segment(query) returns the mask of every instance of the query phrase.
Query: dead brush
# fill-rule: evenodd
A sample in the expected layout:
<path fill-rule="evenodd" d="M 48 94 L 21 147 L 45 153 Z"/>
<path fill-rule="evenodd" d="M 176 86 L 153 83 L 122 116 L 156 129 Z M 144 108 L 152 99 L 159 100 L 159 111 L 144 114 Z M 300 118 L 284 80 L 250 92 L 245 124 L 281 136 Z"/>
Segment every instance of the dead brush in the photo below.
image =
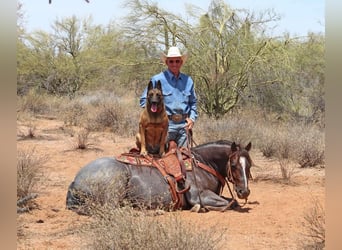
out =
<path fill-rule="evenodd" d="M 305 212 L 304 217 L 305 222 L 303 223 L 304 225 L 305 231 L 304 235 L 305 239 L 301 244 L 302 244 L 302 249 L 325 249 L 325 213 L 324 209 L 322 205 L 317 199 L 313 199 L 313 204 L 314 204 L 310 209 Z"/>
<path fill-rule="evenodd" d="M 94 146 L 94 144 L 90 142 L 90 131 L 87 129 L 81 129 L 76 133 L 75 140 L 76 140 L 73 145 L 73 149 L 78 149 L 83 150 L 88 149 Z"/>
<path fill-rule="evenodd" d="M 209 249 L 220 249 L 220 240 L 223 236 L 225 232 L 215 232 L 215 230 L 203 229 L 201 231 L 200 225 L 192 225 L 182 220 L 178 212 L 169 213 L 159 216 L 153 216 L 146 210 L 138 210 L 128 206 L 119 207 L 115 209 L 111 206 L 103 206 L 93 211 L 93 219 L 88 226 L 86 232 L 87 237 L 90 241 L 88 246 L 92 249 L 196 249 L 200 250 Z M 197 228 L 197 230 L 192 229 Z"/>
<path fill-rule="evenodd" d="M 84 244 L 84 248 L 89 249 L 200 249 L 224 249 L 220 242 L 226 231 L 218 232 L 211 229 L 200 228 L 200 225 L 192 225 L 187 222 L 183 221 L 178 212 L 161 213 L 162 210 L 149 210 L 138 200 L 140 199 L 128 201 L 124 198 L 129 189 L 124 184 L 118 188 L 117 184 L 122 178 L 115 178 L 93 183 L 86 179 L 83 185 L 87 184 L 86 194 L 76 193 L 77 200 L 84 204 L 80 207 L 75 208 L 78 213 L 92 216 L 90 221 L 81 228 L 77 229 L 77 233 L 88 239 Z M 197 228 L 197 230 L 192 229 Z"/>
<path fill-rule="evenodd" d="M 36 138 L 37 134 L 36 136 L 36 126 L 32 124 L 29 124 L 26 128 L 26 129 L 24 132 L 23 129 L 19 132 L 19 138 L 23 140 L 28 139 L 32 139 Z"/>
<path fill-rule="evenodd" d="M 43 176 L 42 168 L 44 164 L 47 160 L 47 156 L 38 155 L 34 148 L 26 150 L 18 150 L 17 155 L 17 212 L 25 212 L 30 210 L 36 206 L 33 200 L 38 196 L 36 188 L 38 184 L 41 180 Z"/>
<path fill-rule="evenodd" d="M 290 160 L 285 158 L 280 158 L 279 161 L 280 168 L 282 179 L 285 183 L 289 184 L 292 182 L 292 178 L 295 173 L 297 173 L 296 168 L 291 162 Z"/>
<path fill-rule="evenodd" d="M 81 184 L 87 187 L 87 192 L 77 191 L 68 191 L 72 192 L 72 196 L 76 199 L 79 204 L 75 207 L 71 207 L 74 211 L 80 214 L 87 215 L 92 215 L 98 213 L 95 211 L 101 211 L 105 207 L 114 209 L 121 206 L 123 203 L 125 195 L 128 190 L 123 186 L 117 188 L 117 183 L 121 181 L 118 177 L 114 179 L 107 179 L 100 182 L 93 182 L 86 180 Z M 123 175 L 122 178 L 126 178 Z"/>

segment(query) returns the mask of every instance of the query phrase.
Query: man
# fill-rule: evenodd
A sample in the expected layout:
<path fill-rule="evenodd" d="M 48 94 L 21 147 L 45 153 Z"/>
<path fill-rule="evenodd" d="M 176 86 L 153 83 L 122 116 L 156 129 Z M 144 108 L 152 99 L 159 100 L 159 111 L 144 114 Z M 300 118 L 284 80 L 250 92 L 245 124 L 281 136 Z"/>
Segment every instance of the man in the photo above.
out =
<path fill-rule="evenodd" d="M 161 58 L 163 62 L 167 65 L 167 69 L 159 74 L 154 75 L 151 79 L 154 85 L 159 80 L 161 81 L 166 111 L 169 119 L 168 136 L 169 148 L 182 147 L 186 147 L 188 142 L 187 131 L 192 129 L 198 116 L 197 109 L 197 99 L 192 78 L 185 74 L 180 72 L 181 67 L 183 66 L 187 58 L 187 55 L 182 55 L 178 47 L 170 47 L 167 54 L 162 53 Z M 147 87 L 140 98 L 140 106 L 144 108 L 146 101 Z"/>

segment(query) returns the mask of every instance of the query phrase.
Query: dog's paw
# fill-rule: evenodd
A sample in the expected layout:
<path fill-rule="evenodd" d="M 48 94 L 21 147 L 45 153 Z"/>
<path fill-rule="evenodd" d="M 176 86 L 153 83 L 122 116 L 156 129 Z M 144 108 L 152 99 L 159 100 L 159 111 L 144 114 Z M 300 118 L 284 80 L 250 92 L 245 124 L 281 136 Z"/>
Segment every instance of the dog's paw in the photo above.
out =
<path fill-rule="evenodd" d="M 140 155 L 145 156 L 148 154 L 147 151 L 143 151 L 143 149 L 140 153 Z"/>

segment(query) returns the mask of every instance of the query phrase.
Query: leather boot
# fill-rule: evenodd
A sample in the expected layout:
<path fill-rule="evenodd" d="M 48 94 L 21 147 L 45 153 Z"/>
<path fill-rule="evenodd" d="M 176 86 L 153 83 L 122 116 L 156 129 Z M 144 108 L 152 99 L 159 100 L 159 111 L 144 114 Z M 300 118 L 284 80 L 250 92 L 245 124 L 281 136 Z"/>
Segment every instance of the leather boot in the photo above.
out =
<path fill-rule="evenodd" d="M 177 143 L 174 141 L 169 141 L 169 145 L 168 150 L 169 152 L 173 151 L 174 153 L 177 149 Z"/>

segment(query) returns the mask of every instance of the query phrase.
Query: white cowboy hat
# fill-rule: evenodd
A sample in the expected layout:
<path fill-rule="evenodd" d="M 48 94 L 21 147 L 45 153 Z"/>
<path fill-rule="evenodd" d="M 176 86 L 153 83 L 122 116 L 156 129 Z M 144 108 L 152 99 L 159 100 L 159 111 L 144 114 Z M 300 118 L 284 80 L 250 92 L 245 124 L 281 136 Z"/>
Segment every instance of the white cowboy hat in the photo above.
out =
<path fill-rule="evenodd" d="M 184 65 L 184 63 L 185 63 L 188 57 L 188 54 L 186 53 L 182 55 L 180 52 L 179 48 L 177 47 L 170 47 L 166 56 L 162 51 L 161 55 L 161 59 L 166 65 L 166 60 L 167 58 L 176 57 L 181 57 Z"/>

